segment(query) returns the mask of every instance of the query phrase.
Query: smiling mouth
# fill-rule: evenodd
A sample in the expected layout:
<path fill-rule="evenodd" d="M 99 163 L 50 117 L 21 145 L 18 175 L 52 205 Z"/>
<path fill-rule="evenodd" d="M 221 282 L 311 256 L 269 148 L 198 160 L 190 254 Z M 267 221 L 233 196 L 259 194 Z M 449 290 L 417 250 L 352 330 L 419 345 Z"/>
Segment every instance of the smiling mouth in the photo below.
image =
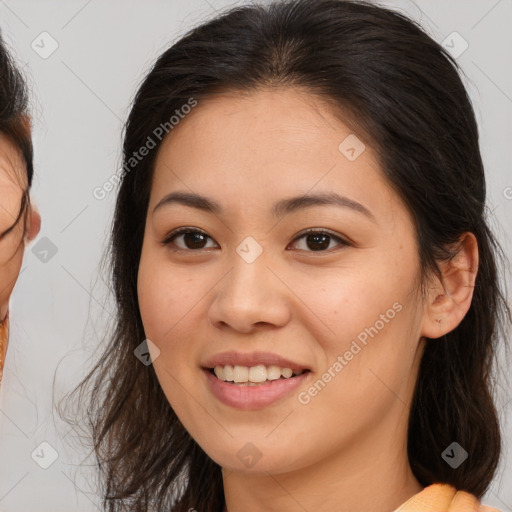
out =
<path fill-rule="evenodd" d="M 263 365 L 259 365 L 251 367 L 226 365 L 217 367 L 205 369 L 219 380 L 229 384 L 240 386 L 256 386 L 267 385 L 276 381 L 291 380 L 311 371 L 307 369 L 298 369 L 284 368 L 274 365 L 267 366 Z"/>

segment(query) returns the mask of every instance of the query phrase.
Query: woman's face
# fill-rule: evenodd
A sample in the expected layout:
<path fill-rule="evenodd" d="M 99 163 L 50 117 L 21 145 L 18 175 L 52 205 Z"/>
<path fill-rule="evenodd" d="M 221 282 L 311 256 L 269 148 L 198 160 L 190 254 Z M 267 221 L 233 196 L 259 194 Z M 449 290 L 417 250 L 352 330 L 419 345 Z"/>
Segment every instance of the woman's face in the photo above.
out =
<path fill-rule="evenodd" d="M 364 147 L 347 126 L 338 121 L 318 99 L 299 90 L 281 89 L 245 94 L 224 94 L 201 103 L 172 131 L 159 151 L 153 180 L 138 277 L 139 304 L 146 335 L 153 345 L 154 367 L 163 391 L 181 422 L 207 454 L 222 467 L 244 472 L 286 472 L 343 456 L 356 472 L 392 444 L 405 454 L 408 410 L 423 346 L 420 342 L 425 311 L 419 290 L 419 263 L 413 223 L 407 209 L 384 179 L 372 146 Z M 233 379 L 276 377 L 274 356 L 290 361 L 280 366 L 310 370 L 300 376 L 250 386 L 224 382 L 207 371 L 219 356 L 218 366 L 238 363 Z M 216 212 L 170 200 L 167 195 L 177 192 L 205 196 L 219 206 Z M 322 194 L 344 196 L 337 204 L 300 199 L 274 211 L 274 205 L 292 198 L 311 197 Z M 191 234 L 179 234 L 164 244 L 170 232 L 185 226 Z M 310 227 L 320 233 L 302 235 Z"/>
<path fill-rule="evenodd" d="M 28 181 L 26 167 L 22 154 L 15 144 L 4 134 L 0 134 L 0 235 L 10 228 L 15 222 L 19 214 L 23 194 L 26 190 Z M 4 320 L 8 307 L 8 301 L 20 271 L 23 257 L 25 234 L 29 240 L 35 237 L 39 230 L 40 222 L 39 214 L 35 210 L 29 209 L 27 224 L 23 217 L 14 228 L 0 240 L 0 321 Z"/>

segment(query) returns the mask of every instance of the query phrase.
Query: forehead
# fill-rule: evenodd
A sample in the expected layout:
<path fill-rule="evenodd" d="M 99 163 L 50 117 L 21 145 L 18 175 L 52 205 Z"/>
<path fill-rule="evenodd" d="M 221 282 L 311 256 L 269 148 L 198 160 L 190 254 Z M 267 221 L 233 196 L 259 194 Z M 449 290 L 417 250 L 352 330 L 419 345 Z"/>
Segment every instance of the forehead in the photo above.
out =
<path fill-rule="evenodd" d="M 234 92 L 219 94 L 198 103 L 191 113 L 184 117 L 163 142 L 156 160 L 152 194 L 152 203 L 165 193 L 177 188 L 220 197 L 231 204 L 266 203 L 299 193 L 336 191 L 361 202 L 372 202 L 385 208 L 389 202 L 397 199 L 382 172 L 377 155 L 369 143 L 335 115 L 333 107 L 321 99 L 302 90 L 279 88 L 240 93 Z M 354 146 L 357 151 L 356 158 L 345 152 L 347 144 Z"/>
<path fill-rule="evenodd" d="M 267 88 L 251 91 L 234 91 L 215 94 L 199 102 L 193 111 L 182 119 L 164 143 L 171 143 L 174 138 L 178 144 L 183 138 L 196 137 L 205 137 L 203 144 L 209 142 L 211 146 L 229 139 L 235 141 L 246 141 L 242 146 L 230 145 L 241 154 L 246 149 L 262 149 L 257 146 L 257 142 L 266 141 L 265 150 L 275 149 L 275 145 L 284 144 L 283 150 L 292 145 L 301 151 L 302 157 L 316 149 L 314 144 L 324 141 L 323 150 L 331 143 L 337 141 L 342 132 L 352 132 L 345 123 L 335 117 L 333 107 L 319 97 L 299 88 Z"/>

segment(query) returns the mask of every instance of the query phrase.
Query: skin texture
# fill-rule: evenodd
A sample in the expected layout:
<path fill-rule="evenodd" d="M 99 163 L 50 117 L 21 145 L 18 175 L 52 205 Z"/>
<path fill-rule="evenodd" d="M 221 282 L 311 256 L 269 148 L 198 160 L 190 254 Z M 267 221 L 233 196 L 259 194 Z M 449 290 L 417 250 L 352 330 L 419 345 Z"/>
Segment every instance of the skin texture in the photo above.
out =
<path fill-rule="evenodd" d="M 0 240 L 0 322 L 4 319 L 7 312 L 9 299 L 19 274 L 22 262 L 25 245 L 35 237 L 39 231 L 41 222 L 39 213 L 32 207 L 27 209 L 25 215 L 10 233 Z M 15 221 L 19 212 L 22 195 L 27 186 L 27 174 L 24 160 L 20 151 L 6 135 L 0 133 L 0 234 L 8 229 Z"/>
<path fill-rule="evenodd" d="M 226 93 L 202 102 L 169 135 L 158 153 L 148 212 L 138 278 L 139 304 L 146 335 L 161 350 L 153 365 L 167 398 L 188 431 L 207 454 L 222 467 L 228 512 L 317 510 L 343 512 L 392 510 L 422 489 L 409 468 L 406 449 L 407 424 L 413 390 L 426 337 L 437 338 L 455 328 L 469 308 L 478 260 L 475 236 L 467 234 L 459 257 L 442 269 L 446 276 L 444 284 L 432 278 L 425 299 L 420 292 L 419 260 L 412 217 L 383 176 L 376 155 L 364 137 L 358 135 L 367 147 L 355 161 L 349 161 L 337 148 L 351 132 L 319 99 L 299 89 L 282 88 L 246 93 Z M 274 352 L 313 369 L 303 387 L 261 410 L 239 410 L 219 402 L 210 391 L 200 367 L 210 356 L 227 350 Z M 402 308 L 306 406 L 298 402 L 297 395 L 308 388 L 346 351 L 361 332 L 372 325 L 397 302 Z M 334 191 L 362 204 L 374 215 L 375 221 L 347 207 L 318 205 L 274 219 L 269 211 L 274 202 L 291 196 Z M 177 190 L 202 194 L 218 201 L 225 212 L 216 215 L 174 203 L 152 211 L 164 195 Z M 161 243 L 171 231 L 184 225 L 207 233 L 204 249 L 198 249 L 181 234 L 174 239 L 175 248 Z M 327 239 L 324 250 L 298 233 L 307 228 L 329 229 L 350 244 L 344 245 L 334 238 Z M 250 265 L 235 250 L 248 235 L 256 239 L 264 252 Z M 250 441 L 262 457 L 250 468 L 236 454 Z"/>

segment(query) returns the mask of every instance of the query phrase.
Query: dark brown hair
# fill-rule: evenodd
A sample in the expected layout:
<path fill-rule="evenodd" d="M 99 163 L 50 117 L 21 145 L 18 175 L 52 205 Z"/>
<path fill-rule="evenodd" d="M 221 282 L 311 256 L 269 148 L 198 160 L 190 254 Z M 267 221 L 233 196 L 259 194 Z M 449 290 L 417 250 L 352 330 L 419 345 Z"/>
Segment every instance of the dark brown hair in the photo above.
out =
<path fill-rule="evenodd" d="M 22 197 L 19 214 L 12 225 L 6 230 L 0 234 L 1 239 L 11 232 L 21 219 L 29 204 L 29 196 L 28 191 L 32 183 L 33 175 L 33 150 L 30 131 L 30 124 L 28 110 L 28 91 L 22 75 L 16 66 L 0 35 L 0 132 L 6 135 L 20 150 L 25 161 L 28 181 L 28 186 Z"/>
<path fill-rule="evenodd" d="M 471 308 L 460 324 L 441 341 L 426 344 L 410 414 L 407 454 L 414 474 L 423 486 L 442 481 L 481 497 L 492 480 L 500 455 L 500 430 L 492 393 L 492 367 L 501 330 L 509 324 L 511 316 L 498 281 L 498 256 L 505 258 L 487 223 L 485 179 L 474 112 L 454 60 L 416 24 L 399 13 L 361 1 L 331 0 L 286 0 L 266 5 L 237 7 L 190 31 L 160 56 L 138 90 L 125 127 L 123 157 L 125 165 L 157 127 L 192 97 L 200 103 L 216 92 L 227 90 L 249 91 L 264 87 L 300 87 L 331 102 L 377 151 L 384 174 L 406 204 L 415 220 L 422 276 L 439 275 L 438 263 L 450 259 L 457 252 L 457 241 L 464 232 L 472 232 L 477 237 L 480 260 Z M 224 503 L 221 469 L 188 434 L 167 401 L 152 367 L 143 365 L 132 353 L 145 337 L 137 299 L 137 277 L 157 147 L 122 178 L 116 206 L 110 248 L 111 274 L 117 309 L 115 329 L 104 353 L 79 389 L 81 400 L 87 399 L 87 419 L 104 485 L 104 505 L 110 512 L 158 510 L 220 512 Z M 455 440 L 470 454 L 464 464 L 453 470 L 440 455 Z"/>

